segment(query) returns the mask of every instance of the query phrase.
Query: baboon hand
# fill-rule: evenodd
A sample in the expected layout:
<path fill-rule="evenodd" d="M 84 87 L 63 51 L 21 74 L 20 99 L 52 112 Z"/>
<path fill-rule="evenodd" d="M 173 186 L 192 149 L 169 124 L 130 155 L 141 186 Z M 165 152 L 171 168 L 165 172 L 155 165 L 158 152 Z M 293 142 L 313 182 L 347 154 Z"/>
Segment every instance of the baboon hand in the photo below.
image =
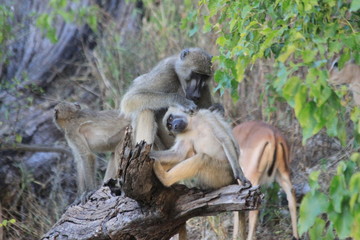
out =
<path fill-rule="evenodd" d="M 244 176 L 241 176 L 237 178 L 238 180 L 239 185 L 246 186 L 244 187 L 249 187 L 249 189 L 252 185 L 250 181 Z M 241 181 L 241 185 L 240 183 L 239 181 Z"/>
<path fill-rule="evenodd" d="M 209 107 L 209 110 L 213 112 L 216 112 L 214 111 L 219 112 L 223 117 L 225 114 L 225 110 L 223 106 L 219 103 L 215 103 Z"/>
<path fill-rule="evenodd" d="M 198 107 L 192 100 L 186 99 L 185 100 L 182 104 L 175 104 L 172 106 L 178 108 L 185 113 L 192 115 L 198 108 Z"/>

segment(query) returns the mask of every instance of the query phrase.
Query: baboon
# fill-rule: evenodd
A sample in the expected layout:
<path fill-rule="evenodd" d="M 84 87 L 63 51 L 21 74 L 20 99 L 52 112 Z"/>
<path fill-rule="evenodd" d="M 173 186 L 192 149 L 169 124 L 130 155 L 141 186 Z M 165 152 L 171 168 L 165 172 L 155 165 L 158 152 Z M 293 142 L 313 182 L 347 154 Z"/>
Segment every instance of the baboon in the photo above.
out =
<path fill-rule="evenodd" d="M 155 158 L 154 167 L 154 171 L 159 180 L 166 186 L 170 186 L 179 181 L 195 177 L 196 186 L 206 190 L 215 189 L 234 183 L 236 179 L 243 184 L 250 184 L 250 182 L 245 178 L 237 160 L 239 155 L 238 146 L 231 133 L 230 127 L 223 118 L 220 112 L 202 109 L 194 113 L 189 113 L 179 108 L 170 107 L 165 115 L 163 119 L 163 124 L 171 134 L 176 136 L 175 143 L 169 150 L 159 151 L 151 151 L 150 157 Z M 184 224 L 179 231 L 179 239 L 183 240 L 187 239 L 186 228 Z"/>
<path fill-rule="evenodd" d="M 96 157 L 93 152 L 113 152 L 116 146 L 122 140 L 126 127 L 130 125 L 130 121 L 117 111 L 112 110 L 98 111 L 94 111 L 87 109 L 81 109 L 80 105 L 76 103 L 62 102 L 54 107 L 54 122 L 59 129 L 64 132 L 67 142 L 72 150 L 76 164 L 78 180 L 78 193 L 96 189 Z M 104 180 L 105 181 L 116 176 L 118 165 L 112 157 L 108 164 L 105 175 Z"/>
<path fill-rule="evenodd" d="M 122 99 L 121 104 L 121 109 L 124 114 L 132 119 L 132 125 L 135 132 L 135 142 L 139 142 L 144 139 L 148 144 L 152 144 L 157 132 L 165 147 L 169 148 L 173 142 L 173 138 L 170 138 L 165 129 L 161 124 L 161 119 L 169 106 L 178 105 L 187 110 L 194 110 L 198 108 L 207 108 L 211 106 L 212 100 L 210 90 L 208 85 L 212 75 L 212 69 L 211 56 L 206 52 L 199 48 L 191 48 L 182 50 L 179 54 L 167 58 L 158 63 L 151 71 L 136 78 Z"/>
<path fill-rule="evenodd" d="M 233 130 L 233 134 L 240 148 L 240 153 L 239 162 L 241 167 L 244 172 L 246 178 L 249 179 L 252 185 L 256 185 L 270 183 L 276 180 L 284 190 L 287 196 L 288 203 L 291 216 L 293 234 L 294 238 L 298 239 L 297 225 L 296 204 L 295 194 L 290 179 L 290 153 L 288 144 L 284 136 L 275 127 L 259 121 L 249 121 L 236 126 Z M 238 231 L 241 235 L 241 239 L 244 239 L 245 233 L 245 212 L 236 212 L 234 218 L 234 232 L 233 239 L 237 239 Z M 258 214 L 258 210 L 249 211 L 249 230 L 247 240 L 252 240 L 255 235 L 255 228 Z"/>
<path fill-rule="evenodd" d="M 240 180 L 243 184 L 250 183 L 244 176 L 239 164 L 238 159 L 239 153 L 238 146 L 233 137 L 229 126 L 218 112 L 205 109 L 192 113 L 188 113 L 182 109 L 175 107 L 170 107 L 164 117 L 163 123 L 171 134 L 176 135 L 175 144 L 169 150 L 159 151 L 152 151 L 149 156 L 155 159 L 154 166 L 154 171 L 158 178 L 165 186 L 169 186 L 181 180 L 196 177 L 197 181 L 197 186 L 203 189 L 216 189 L 234 183 L 236 179 Z"/>
<path fill-rule="evenodd" d="M 344 84 L 348 84 L 351 91 L 353 95 L 354 103 L 358 106 L 360 106 L 360 66 L 355 64 L 351 61 L 347 62 L 341 70 L 338 69 L 338 59 L 336 59 L 332 64 L 330 69 L 329 72 L 329 82 L 332 84 L 337 85 Z"/>

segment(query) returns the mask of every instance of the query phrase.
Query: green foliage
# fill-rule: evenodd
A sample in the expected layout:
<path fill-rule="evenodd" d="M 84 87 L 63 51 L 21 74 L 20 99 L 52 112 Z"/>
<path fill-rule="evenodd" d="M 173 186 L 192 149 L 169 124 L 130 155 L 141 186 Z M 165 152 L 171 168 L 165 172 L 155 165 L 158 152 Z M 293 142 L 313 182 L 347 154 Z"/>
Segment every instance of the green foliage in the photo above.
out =
<path fill-rule="evenodd" d="M 280 190 L 280 187 L 278 183 L 274 182 L 270 184 L 265 186 L 261 186 L 261 192 L 264 193 L 264 198 L 262 206 L 260 213 L 260 218 L 262 222 L 265 219 L 269 220 L 270 219 L 274 220 L 279 210 L 279 202 L 280 200 L 278 194 Z"/>
<path fill-rule="evenodd" d="M 344 89 L 333 89 L 328 82 L 329 75 L 328 70 L 329 61 L 340 54 L 339 69 L 352 58 L 360 65 L 360 37 L 359 12 L 360 4 L 358 0 L 349 1 L 331 0 L 324 1 L 304 0 L 254 0 L 250 1 L 208 0 L 200 0 L 198 9 L 191 10 L 183 22 L 190 36 L 199 30 L 198 23 L 202 23 L 204 32 L 212 31 L 217 34 L 216 44 L 219 48 L 219 55 L 212 59 L 218 63 L 218 70 L 213 74 L 219 90 L 230 87 L 233 99 L 238 99 L 237 85 L 243 80 L 247 70 L 261 60 L 272 64 L 271 73 L 267 77 L 265 97 L 269 105 L 278 101 L 286 101 L 292 109 L 302 129 L 303 143 L 322 129 L 326 129 L 328 135 L 339 139 L 342 145 L 351 144 L 347 137 L 346 127 L 349 114 L 354 127 L 354 148 L 360 141 L 360 111 L 358 107 L 350 106 L 342 100 L 345 94 Z M 310 239 L 330 239 L 352 237 L 360 240 L 360 232 L 356 225 L 360 219 L 360 193 L 359 153 L 354 153 L 350 161 L 339 162 L 337 175 L 333 177 L 327 192 L 322 192 L 318 183 L 319 172 L 311 173 L 310 178 L 311 191 L 304 197 L 300 208 L 299 231 L 301 235 L 308 231 Z M 268 112 L 276 110 L 273 106 L 268 106 Z"/>
<path fill-rule="evenodd" d="M 5 220 L 7 219 L 3 220 L 0 224 L 0 227 L 6 227 L 10 224 L 13 224 L 17 221 L 14 219 Z"/>
<path fill-rule="evenodd" d="M 7 61 L 8 55 L 3 53 L 7 52 L 6 50 L 8 46 L 9 41 L 11 41 L 14 37 L 14 35 L 11 26 L 11 21 L 13 20 L 14 16 L 12 11 L 10 7 L 3 5 L 0 4 L 0 66 Z"/>
<path fill-rule="evenodd" d="M 360 64 L 360 54 L 358 47 L 360 43 L 359 25 L 360 15 L 356 12 L 359 7 L 357 1 L 350 2 L 333 0 L 325 1 L 291 0 L 281 1 L 277 0 L 267 1 L 263 0 L 243 1 L 213 0 L 200 0 L 198 9 L 190 12 L 183 24 L 189 28 L 189 34 L 193 34 L 198 28 L 193 23 L 199 15 L 204 22 L 203 31 L 213 31 L 218 34 L 217 43 L 221 54 L 213 59 L 219 63 L 219 68 L 215 74 L 215 81 L 219 84 L 218 88 L 229 88 L 235 90 L 238 83 L 242 81 L 246 70 L 257 61 L 263 59 L 274 59 L 273 80 L 268 82 L 269 98 L 284 98 L 294 110 L 296 116 L 303 130 L 303 142 L 325 127 L 329 135 L 338 137 L 343 145 L 347 140 L 344 117 L 346 110 L 340 103 L 340 98 L 327 83 L 328 75 L 325 63 L 335 55 L 341 52 L 340 67 L 352 57 Z M 237 97 L 236 92 L 232 91 L 233 97 Z"/>
<path fill-rule="evenodd" d="M 303 199 L 300 207 L 299 228 L 300 235 L 308 231 L 311 239 L 335 239 L 335 235 L 341 239 L 351 237 L 354 239 L 360 239 L 360 233 L 358 226 L 360 215 L 360 174 L 359 170 L 360 164 L 360 153 L 354 153 L 349 161 L 340 162 L 337 169 L 337 174 L 332 178 L 327 194 L 319 191 L 318 179 L 320 172 L 314 172 L 310 175 L 309 182 L 311 190 Z"/>
<path fill-rule="evenodd" d="M 86 7 L 79 5 L 78 1 L 56 0 L 50 0 L 48 3 L 51 8 L 51 11 L 46 13 L 42 13 L 37 16 L 36 26 L 42 30 L 45 35 L 52 43 L 56 43 L 58 40 L 56 30 L 56 21 L 61 19 L 68 23 L 87 24 L 95 33 L 97 30 L 97 19 L 98 7 L 95 5 L 88 6 Z"/>

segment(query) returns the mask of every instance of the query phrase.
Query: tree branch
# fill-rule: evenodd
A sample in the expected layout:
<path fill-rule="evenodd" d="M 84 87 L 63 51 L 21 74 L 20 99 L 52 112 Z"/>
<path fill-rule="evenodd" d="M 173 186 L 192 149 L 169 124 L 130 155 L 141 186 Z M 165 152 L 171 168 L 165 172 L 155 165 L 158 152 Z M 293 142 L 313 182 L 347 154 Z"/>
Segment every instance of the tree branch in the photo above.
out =
<path fill-rule="evenodd" d="M 66 148 L 60 147 L 51 146 L 45 145 L 34 144 L 30 145 L 24 144 L 19 144 L 13 143 L 15 144 L 0 144 L 0 151 L 5 151 L 9 150 L 14 151 L 21 151 L 40 152 L 57 152 L 69 155 L 71 156 L 72 155 L 71 151 L 67 150 Z"/>

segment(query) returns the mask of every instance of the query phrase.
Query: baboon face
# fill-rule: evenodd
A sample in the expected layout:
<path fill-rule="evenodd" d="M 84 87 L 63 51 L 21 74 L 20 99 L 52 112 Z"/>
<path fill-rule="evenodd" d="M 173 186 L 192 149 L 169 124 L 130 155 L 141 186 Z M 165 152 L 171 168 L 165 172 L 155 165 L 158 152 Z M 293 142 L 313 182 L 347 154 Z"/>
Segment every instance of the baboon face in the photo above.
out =
<path fill-rule="evenodd" d="M 54 111 L 54 116 L 55 120 L 59 120 L 68 119 L 72 117 L 75 113 L 81 109 L 80 105 L 78 103 L 74 103 L 62 102 L 55 106 Z"/>
<path fill-rule="evenodd" d="M 181 51 L 179 58 L 176 64 L 175 69 L 187 98 L 194 101 L 195 103 L 199 101 L 203 89 L 208 87 L 208 83 L 212 75 L 212 67 L 211 58 L 213 57 L 203 50 L 199 48 L 189 48 Z"/>
<path fill-rule="evenodd" d="M 165 115 L 163 121 L 164 124 L 169 132 L 170 133 L 175 135 L 181 133 L 185 131 L 188 125 L 188 123 L 187 114 L 177 110 L 178 111 L 173 111 L 173 108 L 169 108 L 169 109 Z"/>
<path fill-rule="evenodd" d="M 190 78 L 188 82 L 187 81 L 187 86 L 185 90 L 186 98 L 187 98 L 194 101 L 195 103 L 199 101 L 201 97 L 201 92 L 204 87 L 208 84 L 208 79 L 211 77 L 207 75 L 194 72 L 192 72 L 190 76 Z"/>

